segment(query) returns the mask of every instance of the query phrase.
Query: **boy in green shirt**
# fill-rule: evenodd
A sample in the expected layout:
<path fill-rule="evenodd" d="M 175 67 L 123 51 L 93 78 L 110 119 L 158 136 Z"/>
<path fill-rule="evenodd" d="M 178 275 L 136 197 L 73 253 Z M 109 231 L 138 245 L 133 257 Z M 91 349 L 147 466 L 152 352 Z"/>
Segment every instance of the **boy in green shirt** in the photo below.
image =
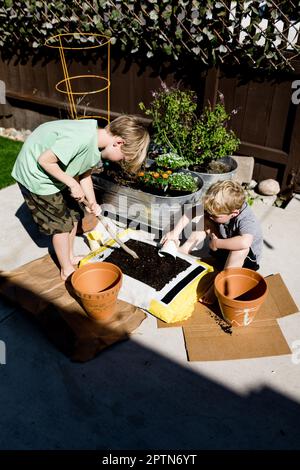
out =
<path fill-rule="evenodd" d="M 73 246 L 80 214 L 78 203 L 86 199 L 89 205 L 87 210 L 96 216 L 100 214 L 101 209 L 96 200 L 91 177 L 92 170 L 103 158 L 112 161 L 123 161 L 128 171 L 134 172 L 138 170 L 145 159 L 149 142 L 149 135 L 146 129 L 135 116 L 122 115 L 104 128 L 97 128 L 97 121 L 92 119 L 74 120 L 62 120 L 45 123 L 36 128 L 25 142 L 17 158 L 11 175 L 18 182 L 26 203 L 31 211 L 34 220 L 38 225 L 41 232 L 51 235 L 54 249 L 61 268 L 61 279 L 66 280 L 73 272 L 80 259 L 73 254 Z"/>

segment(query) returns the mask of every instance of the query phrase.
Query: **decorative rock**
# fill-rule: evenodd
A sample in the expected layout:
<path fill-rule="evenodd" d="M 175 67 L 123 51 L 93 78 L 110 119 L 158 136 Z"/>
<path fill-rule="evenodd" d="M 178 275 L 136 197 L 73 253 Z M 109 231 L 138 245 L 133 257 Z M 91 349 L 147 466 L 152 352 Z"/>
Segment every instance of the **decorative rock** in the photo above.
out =
<path fill-rule="evenodd" d="M 8 138 L 12 140 L 21 141 L 19 142 L 24 142 L 26 139 L 31 133 L 31 131 L 22 129 L 21 130 L 17 130 L 14 128 L 6 128 L 0 127 L 0 136 L 2 136 Z"/>
<path fill-rule="evenodd" d="M 272 179 L 268 179 L 260 182 L 258 186 L 258 190 L 260 194 L 270 196 L 277 195 L 280 191 L 280 186 L 278 182 L 276 180 Z"/>
<path fill-rule="evenodd" d="M 257 185 L 258 184 L 253 178 L 248 185 L 249 190 L 250 189 L 254 189 Z"/>

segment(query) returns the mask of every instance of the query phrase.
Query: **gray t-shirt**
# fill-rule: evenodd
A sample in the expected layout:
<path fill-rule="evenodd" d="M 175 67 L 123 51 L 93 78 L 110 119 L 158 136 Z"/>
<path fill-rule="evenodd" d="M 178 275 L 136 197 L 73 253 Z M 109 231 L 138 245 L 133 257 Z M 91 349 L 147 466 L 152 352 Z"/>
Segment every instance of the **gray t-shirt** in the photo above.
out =
<path fill-rule="evenodd" d="M 219 230 L 220 234 L 223 239 L 230 238 L 241 235 L 248 234 L 253 235 L 253 241 L 251 247 L 251 249 L 256 258 L 257 262 L 259 263 L 261 256 L 262 252 L 263 238 L 261 229 L 260 224 L 255 216 L 253 212 L 246 202 L 245 202 L 242 207 L 239 214 L 231 219 L 227 224 L 219 224 Z"/>

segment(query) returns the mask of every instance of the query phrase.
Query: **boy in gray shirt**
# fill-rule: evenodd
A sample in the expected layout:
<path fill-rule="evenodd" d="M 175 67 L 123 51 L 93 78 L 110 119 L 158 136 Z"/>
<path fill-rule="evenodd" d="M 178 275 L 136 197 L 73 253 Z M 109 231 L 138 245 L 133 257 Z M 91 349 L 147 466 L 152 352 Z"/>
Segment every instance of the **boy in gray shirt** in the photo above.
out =
<path fill-rule="evenodd" d="M 206 216 L 204 219 L 204 229 L 193 231 L 191 235 L 183 245 L 178 249 L 184 253 L 188 253 L 209 235 L 209 247 L 215 255 L 225 263 L 223 268 L 238 267 L 245 267 L 254 270 L 258 270 L 262 251 L 263 238 L 260 225 L 253 212 L 246 202 L 246 197 L 243 188 L 239 183 L 231 181 L 219 181 L 210 187 L 203 199 Z M 191 220 L 192 215 L 184 214 L 179 221 L 173 230 L 165 235 L 160 242 L 164 243 L 169 240 L 174 240 L 179 248 L 179 238 L 182 231 Z M 213 286 L 200 300 L 204 303 L 211 303 L 215 300 Z"/>

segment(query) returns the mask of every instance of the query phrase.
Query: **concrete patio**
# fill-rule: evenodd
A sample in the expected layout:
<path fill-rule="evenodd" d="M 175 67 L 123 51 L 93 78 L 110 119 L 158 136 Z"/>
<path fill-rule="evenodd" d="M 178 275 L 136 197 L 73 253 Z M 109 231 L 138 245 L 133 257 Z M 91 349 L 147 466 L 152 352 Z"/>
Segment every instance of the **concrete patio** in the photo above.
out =
<path fill-rule="evenodd" d="M 28 314 L 0 298 L 0 339 L 6 344 L 6 364 L 0 365 L 0 379 L 1 397 L 0 412 L 3 429 L 0 439 L 0 449 L 233 449 L 296 449 L 300 447 L 300 354 L 278 356 L 244 360 L 205 362 L 188 362 L 181 328 L 157 329 L 155 317 L 149 316 L 132 335 L 131 340 L 117 344 L 101 353 L 96 359 L 83 364 L 73 363 L 52 345 Z M 296 303 L 300 306 L 300 272 L 299 268 L 300 250 L 300 195 L 295 195 L 285 210 L 255 201 L 254 210 L 262 223 L 265 242 L 263 261 L 260 272 L 264 275 L 280 273 Z M 0 191 L 1 236 L 0 255 L 0 269 L 9 270 L 42 256 L 48 252 L 48 239 L 38 234 L 30 219 L 16 184 Z M 300 349 L 300 313 L 280 319 L 280 326 L 291 349 Z M 78 253 L 89 252 L 82 238 L 76 240 Z"/>

